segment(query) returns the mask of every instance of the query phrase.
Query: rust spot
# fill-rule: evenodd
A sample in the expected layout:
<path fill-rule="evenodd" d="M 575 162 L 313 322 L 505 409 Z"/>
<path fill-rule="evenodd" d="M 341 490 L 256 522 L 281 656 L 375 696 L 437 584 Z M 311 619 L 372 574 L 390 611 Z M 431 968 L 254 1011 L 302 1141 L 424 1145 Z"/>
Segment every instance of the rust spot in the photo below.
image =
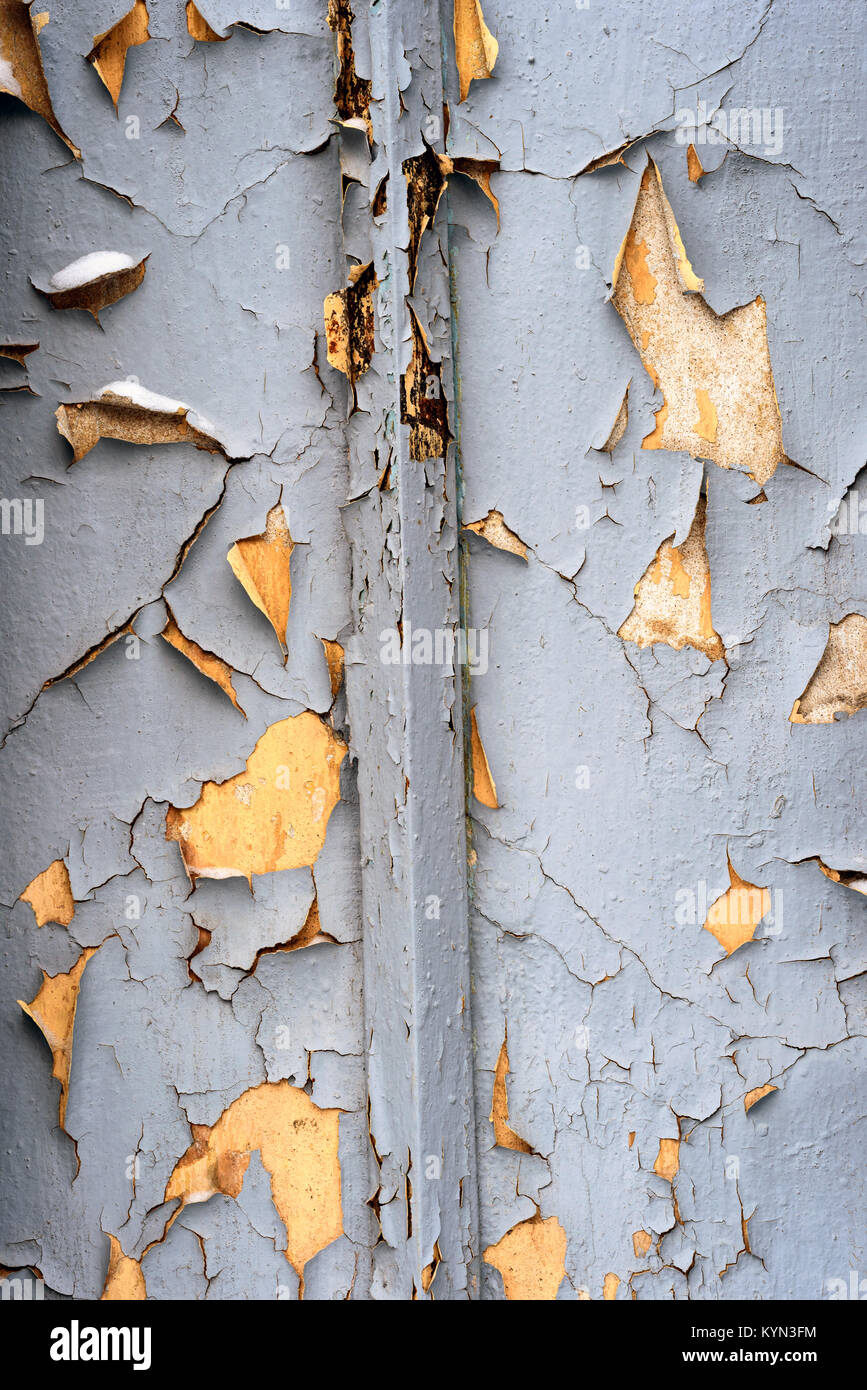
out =
<path fill-rule="evenodd" d="M 409 305 L 409 313 L 412 338 L 412 354 L 405 373 L 401 379 L 400 401 L 401 405 L 401 422 L 409 425 L 410 458 L 420 462 L 436 458 L 445 458 L 451 436 L 448 424 L 447 405 L 442 391 L 440 362 L 433 362 L 430 357 L 424 332 L 414 311 Z"/>
<path fill-rule="evenodd" d="M 350 273 L 351 284 L 342 290 L 329 294 L 324 300 L 324 318 L 328 362 L 332 367 L 346 375 L 354 389 L 356 380 L 368 370 L 375 350 L 375 326 L 374 293 L 378 281 L 372 261 L 366 265 L 353 267 Z"/>

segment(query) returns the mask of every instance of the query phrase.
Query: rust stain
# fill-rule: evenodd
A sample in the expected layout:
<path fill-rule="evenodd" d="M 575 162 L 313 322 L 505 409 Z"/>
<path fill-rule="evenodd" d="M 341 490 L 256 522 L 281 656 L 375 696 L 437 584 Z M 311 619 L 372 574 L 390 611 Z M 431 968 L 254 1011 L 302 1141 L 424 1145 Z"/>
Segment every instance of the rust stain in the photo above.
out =
<path fill-rule="evenodd" d="M 867 706 L 867 617 L 857 613 L 847 614 L 838 624 L 830 624 L 828 642 L 818 665 L 800 698 L 795 701 L 789 721 L 796 724 L 834 724 L 837 713 L 850 716 Z"/>
<path fill-rule="evenodd" d="M 494 1245 L 484 1251 L 484 1261 L 498 1270 L 502 1276 L 506 1300 L 519 1301 L 554 1301 L 565 1274 L 566 1233 L 555 1216 L 543 1220 L 538 1211 L 534 1216 L 514 1226 Z"/>
<path fill-rule="evenodd" d="M 372 261 L 366 265 L 353 267 L 350 272 L 351 284 L 342 290 L 328 294 L 323 307 L 328 364 L 348 377 L 354 389 L 355 381 L 369 369 L 375 348 L 375 326 L 374 291 L 378 284 Z"/>
<path fill-rule="evenodd" d="M 336 35 L 336 44 L 339 69 L 335 84 L 334 101 L 339 117 L 343 124 L 363 130 L 372 143 L 372 127 L 370 113 L 371 81 L 357 76 L 352 35 L 352 26 L 355 17 L 349 0 L 328 0 L 327 22 Z"/>
<path fill-rule="evenodd" d="M 29 903 L 33 910 L 38 928 L 49 922 L 68 927 L 73 918 L 75 906 L 67 867 L 62 859 L 56 859 L 47 868 L 34 878 L 21 894 L 19 899 Z"/>
<path fill-rule="evenodd" d="M 189 809 L 170 807 L 166 818 L 166 839 L 178 841 L 186 870 L 192 881 L 198 878 L 247 877 L 313 864 L 323 846 L 330 814 L 340 797 L 340 765 L 348 749 L 327 724 L 309 710 L 271 725 L 257 742 L 244 771 L 222 783 L 205 782 L 199 800 Z"/>
<path fill-rule="evenodd" d="M 409 289 L 413 291 L 416 277 L 420 244 L 424 232 L 434 219 L 441 196 L 451 173 L 463 174 L 479 186 L 494 208 L 499 229 L 500 214 L 498 201 L 491 188 L 491 175 L 499 169 L 499 161 L 441 155 L 426 145 L 423 154 L 406 159 L 402 164 L 407 190 L 407 210 L 409 230 L 408 259 L 408 273 Z"/>
<path fill-rule="evenodd" d="M 729 955 L 754 937 L 756 927 L 771 908 L 771 894 L 767 888 L 754 885 L 742 879 L 734 869 L 729 858 L 728 867 L 731 887 L 712 904 L 703 928 L 712 934 Z"/>
<path fill-rule="evenodd" d="M 451 438 L 448 423 L 447 407 L 441 384 L 441 363 L 432 361 L 429 354 L 425 334 L 416 315 L 410 306 L 409 311 L 412 339 L 412 354 L 400 386 L 401 422 L 409 425 L 410 458 L 420 462 L 436 458 L 444 458 Z"/>
<path fill-rule="evenodd" d="M 685 451 L 698 459 L 709 459 L 722 467 L 743 469 L 762 486 L 786 457 L 768 346 L 766 305 L 762 298 L 718 316 L 703 299 L 704 284 L 691 267 L 656 165 L 650 159 L 642 177 L 631 224 L 615 264 L 613 301 L 655 386 L 662 392 L 664 405 L 656 414 L 656 429 L 644 440 L 643 447 Z M 699 421 L 695 419 L 696 399 L 699 403 Z M 702 410 L 701 401 L 707 398 L 708 408 Z"/>
<path fill-rule="evenodd" d="M 711 579 L 705 540 L 706 514 L 706 497 L 700 496 L 689 535 L 681 547 L 674 548 L 669 540 L 663 543 L 652 563 L 635 587 L 635 605 L 617 633 L 622 640 L 646 647 L 662 642 L 676 650 L 691 645 L 713 661 L 724 659 L 725 653 L 722 640 L 713 628 L 711 609 Z"/>
<path fill-rule="evenodd" d="M 279 641 L 285 660 L 288 655 L 286 636 L 292 592 L 290 569 L 291 554 L 294 548 L 282 504 L 278 504 L 268 512 L 265 529 L 261 534 L 239 540 L 233 544 L 227 555 L 229 565 L 251 600 L 269 620 Z"/>
<path fill-rule="evenodd" d="M 80 151 L 63 131 L 55 115 L 44 73 L 38 36 L 48 19 L 46 12 L 32 15 L 32 0 L 27 4 L 20 0 L 0 0 L 0 55 L 8 67 L 7 73 L 0 81 L 0 91 L 6 92 L 19 99 L 32 111 L 41 116 L 70 150 L 75 158 L 80 158 Z"/>
<path fill-rule="evenodd" d="M 135 0 L 134 7 L 106 31 L 94 37 L 92 50 L 87 56 L 87 61 L 91 63 L 110 94 L 116 110 L 117 108 L 123 81 L 127 53 L 130 47 L 142 45 L 150 39 L 148 24 L 149 16 L 144 0 Z"/>
<path fill-rule="evenodd" d="M 84 949 L 70 971 L 49 977 L 43 970 L 43 983 L 32 1001 L 17 1000 L 18 1004 L 40 1029 L 51 1051 L 53 1060 L 53 1076 L 60 1081 L 59 1124 L 63 1129 L 68 1096 L 74 1025 L 82 975 L 88 961 L 98 948 L 90 947 Z"/>

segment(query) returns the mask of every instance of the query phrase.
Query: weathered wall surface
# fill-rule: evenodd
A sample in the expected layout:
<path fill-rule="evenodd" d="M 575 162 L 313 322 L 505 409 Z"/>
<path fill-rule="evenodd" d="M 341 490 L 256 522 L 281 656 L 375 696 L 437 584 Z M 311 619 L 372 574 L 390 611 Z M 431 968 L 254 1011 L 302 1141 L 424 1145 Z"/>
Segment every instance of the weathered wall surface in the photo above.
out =
<path fill-rule="evenodd" d="M 4 910 L 4 1268 L 37 1271 L 50 1298 L 824 1298 L 865 1266 L 857 1168 L 864 1034 L 863 708 L 867 702 L 867 476 L 863 474 L 863 203 L 856 6 L 758 0 L 712 13 L 701 6 L 553 1 L 538 10 L 472 0 L 213 4 L 55 5 L 44 25 L 17 0 L 2 0 L 4 244 L 3 378 Z M 61 281 L 50 279 L 81 255 L 124 253 Z"/>

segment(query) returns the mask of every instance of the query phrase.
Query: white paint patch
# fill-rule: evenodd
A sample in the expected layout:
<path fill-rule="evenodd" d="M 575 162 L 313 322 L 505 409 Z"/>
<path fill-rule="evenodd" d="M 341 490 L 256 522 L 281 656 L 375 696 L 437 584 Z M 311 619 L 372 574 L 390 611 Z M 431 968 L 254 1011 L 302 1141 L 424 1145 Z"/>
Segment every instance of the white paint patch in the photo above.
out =
<path fill-rule="evenodd" d="M 87 254 L 77 259 L 53 275 L 50 282 L 53 289 L 62 291 L 82 286 L 113 272 L 132 268 L 139 263 L 124 253 L 113 251 L 100 251 Z"/>

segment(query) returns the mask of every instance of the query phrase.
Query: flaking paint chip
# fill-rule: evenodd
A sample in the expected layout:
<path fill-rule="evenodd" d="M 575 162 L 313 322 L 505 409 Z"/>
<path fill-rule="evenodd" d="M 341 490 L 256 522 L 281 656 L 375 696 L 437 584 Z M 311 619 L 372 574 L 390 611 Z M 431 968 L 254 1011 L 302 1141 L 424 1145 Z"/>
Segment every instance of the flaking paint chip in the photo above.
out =
<path fill-rule="evenodd" d="M 370 109 L 371 80 L 358 77 L 352 35 L 354 16 L 349 0 L 328 0 L 327 22 L 336 36 L 338 71 L 335 83 L 334 102 L 341 124 L 364 131 L 370 143 L 373 137 Z"/>
<path fill-rule="evenodd" d="M 188 33 L 197 42 L 224 42 L 231 36 L 222 35 L 215 31 L 198 9 L 193 0 L 187 0 L 185 14 Z"/>
<path fill-rule="evenodd" d="M 460 92 L 460 102 L 465 101 L 472 80 L 488 80 L 492 76 L 498 55 L 498 43 L 487 28 L 479 0 L 454 0 L 453 24 L 456 62 L 459 76 Z"/>
<path fill-rule="evenodd" d="M 345 653 L 343 647 L 337 640 L 321 639 L 328 668 L 332 701 L 336 696 L 343 681 Z"/>
<path fill-rule="evenodd" d="M 506 1030 L 497 1061 L 493 1085 L 491 1110 L 489 1119 L 493 1126 L 495 1144 L 499 1147 L 506 1148 L 519 1153 L 529 1154 L 534 1152 L 532 1146 L 515 1133 L 509 1124 L 509 1112 L 507 1086 L 507 1078 L 510 1068 L 507 1046 L 508 1039 Z"/>
<path fill-rule="evenodd" d="M 246 877 L 312 865 L 323 847 L 329 818 L 340 797 L 340 766 L 348 748 L 315 713 L 307 711 L 271 725 L 257 742 L 244 771 L 222 783 L 206 782 L 197 802 L 188 809 L 169 807 L 166 820 L 166 839 L 178 841 L 186 871 L 193 882 L 199 877 L 211 878 Z"/>
<path fill-rule="evenodd" d="M 451 437 L 448 422 L 447 407 L 441 384 L 441 363 L 433 361 L 430 356 L 424 331 L 411 305 L 409 314 L 412 338 L 412 354 L 400 386 L 401 422 L 409 425 L 409 441 L 410 457 L 418 462 L 445 457 Z"/>
<path fill-rule="evenodd" d="M 544 1220 L 538 1211 L 534 1216 L 514 1226 L 494 1245 L 484 1251 L 484 1261 L 498 1270 L 502 1276 L 506 1300 L 513 1301 L 554 1301 L 565 1274 L 566 1233 L 555 1215 Z"/>
<path fill-rule="evenodd" d="M 55 115 L 44 73 L 38 36 L 48 19 L 46 12 L 32 14 L 32 0 L 0 0 L 0 90 L 17 98 L 32 111 L 42 117 L 71 151 L 75 158 L 80 158 L 80 151 L 63 131 Z"/>
<path fill-rule="evenodd" d="M 762 1086 L 754 1088 L 747 1093 L 744 1098 L 744 1108 L 746 1114 L 751 1108 L 769 1094 L 777 1090 L 777 1087 L 769 1083 Z"/>
<path fill-rule="evenodd" d="M 686 155 L 687 163 L 687 171 L 690 182 L 697 183 L 704 175 L 706 171 L 704 169 L 694 144 L 690 143 L 687 147 Z"/>
<path fill-rule="evenodd" d="M 466 523 L 464 528 L 480 536 L 494 547 L 504 550 L 526 560 L 527 556 L 527 547 L 516 533 L 507 526 L 502 513 L 496 510 L 490 510 L 486 516 L 474 522 Z"/>
<path fill-rule="evenodd" d="M 728 956 L 752 939 L 759 924 L 771 907 L 771 895 L 768 889 L 750 883 L 739 876 L 728 858 L 728 869 L 731 887 L 711 904 L 703 929 L 713 934 Z"/>
<path fill-rule="evenodd" d="M 818 866 L 823 874 L 834 882 L 838 883 L 864 895 L 867 895 L 867 870 L 837 870 L 825 864 L 822 860 L 817 859 Z"/>
<path fill-rule="evenodd" d="M 39 349 L 39 342 L 27 343 L 20 343 L 6 342 L 0 344 L 0 357 L 14 361 L 20 366 L 25 366 L 27 356 Z"/>
<path fill-rule="evenodd" d="M 681 547 L 674 547 L 670 540 L 663 542 L 650 566 L 635 587 L 635 605 L 617 633 L 621 639 L 645 648 L 659 642 L 678 650 L 690 646 L 702 652 L 712 661 L 724 659 L 725 652 L 722 640 L 713 628 L 711 612 L 711 578 L 705 539 L 706 517 L 706 500 L 703 495 L 699 500 L 689 534 Z"/>
<path fill-rule="evenodd" d="M 72 445 L 75 463 L 79 461 L 104 437 L 131 443 L 150 445 L 190 442 L 201 450 L 212 453 L 224 452 L 222 444 L 211 433 L 213 426 L 184 403 L 149 391 L 132 381 L 117 381 L 103 387 L 95 398 L 88 401 L 63 403 L 55 410 L 58 432 Z"/>
<path fill-rule="evenodd" d="M 68 927 L 73 919 L 75 906 L 67 867 L 63 859 L 56 859 L 46 869 L 36 876 L 20 895 L 20 900 L 25 901 L 32 907 L 38 928 L 50 922 Z"/>
<path fill-rule="evenodd" d="M 652 1240 L 650 1233 L 643 1229 L 639 1229 L 633 1233 L 632 1238 L 633 1248 L 634 1254 L 637 1259 L 643 1258 L 651 1248 Z"/>
<path fill-rule="evenodd" d="M 252 1153 L 257 1150 L 270 1177 L 273 1202 L 286 1231 L 286 1257 L 302 1281 L 305 1264 L 342 1234 L 341 1174 L 338 1152 L 340 1110 L 318 1108 L 305 1092 L 284 1080 L 251 1088 L 232 1103 L 212 1127 L 192 1125 L 193 1141 L 172 1172 L 165 1190 L 165 1200 L 179 1199 L 182 1206 L 206 1200 L 217 1192 L 235 1198 L 239 1196 Z"/>
<path fill-rule="evenodd" d="M 374 291 L 378 283 L 372 262 L 365 265 L 353 267 L 350 273 L 351 285 L 326 296 L 323 307 L 328 364 L 348 377 L 353 389 L 357 379 L 365 373 L 370 366 L 375 347 Z"/>
<path fill-rule="evenodd" d="M 496 787 L 478 729 L 474 706 L 470 711 L 471 737 L 472 776 L 473 794 L 480 803 L 492 809 L 498 809 L 499 805 L 497 797 Z"/>
<path fill-rule="evenodd" d="M 135 291 L 143 281 L 146 271 L 147 256 L 137 261 L 124 253 L 108 251 L 88 253 L 53 275 L 47 287 L 31 281 L 37 292 L 46 297 L 55 310 L 77 309 L 88 311 L 98 323 L 100 311 Z"/>
<path fill-rule="evenodd" d="M 408 256 L 408 272 L 409 290 L 413 291 L 417 271 L 421 240 L 426 229 L 434 220 L 441 196 L 451 173 L 463 174 L 477 184 L 494 208 L 499 229 L 500 218 L 499 203 L 491 188 L 491 175 L 500 168 L 498 161 L 476 159 L 469 157 L 452 157 L 438 153 L 426 145 L 423 153 L 405 160 L 402 165 L 407 189 L 407 211 L 409 231 Z"/>
<path fill-rule="evenodd" d="M 92 50 L 87 56 L 87 61 L 91 63 L 110 94 L 116 110 L 117 108 L 124 76 L 127 53 L 130 47 L 142 45 L 150 39 L 148 24 L 149 16 L 144 0 L 135 0 L 134 6 L 106 31 L 94 37 Z"/>
<path fill-rule="evenodd" d="M 718 316 L 703 299 L 703 282 L 692 269 L 655 163 L 649 160 L 641 181 L 632 220 L 615 265 L 613 299 L 646 370 L 663 398 L 654 430 L 644 438 L 642 448 L 687 452 L 696 459 L 709 459 L 724 468 L 744 469 L 761 486 L 786 458 L 768 345 L 766 304 L 761 297 Z"/>
<path fill-rule="evenodd" d="M 64 1127 L 69 1085 L 74 1025 L 82 975 L 88 961 L 98 948 L 90 947 L 84 949 L 70 971 L 52 976 L 43 971 L 43 982 L 34 999 L 29 1002 L 18 1000 L 18 1004 L 40 1029 L 51 1051 L 53 1060 L 53 1076 L 60 1081 L 59 1114 L 60 1128 Z"/>
<path fill-rule="evenodd" d="M 239 704 L 232 680 L 234 672 L 228 664 L 215 654 L 204 649 L 183 634 L 167 605 L 168 621 L 160 634 L 166 642 L 190 661 L 198 671 L 219 686 L 224 692 L 238 711 L 246 718 L 246 713 Z"/>
<path fill-rule="evenodd" d="M 830 624 L 828 640 L 822 657 L 800 698 L 795 701 L 789 721 L 796 724 L 832 724 L 838 714 L 850 716 L 867 706 L 867 617 L 853 612 L 843 618 L 840 623 Z"/>
<path fill-rule="evenodd" d="M 282 504 L 278 504 L 267 513 L 265 529 L 262 533 L 236 541 L 227 553 L 227 560 L 234 574 L 255 606 L 267 617 L 275 632 L 285 659 L 287 655 L 286 636 L 292 592 L 290 564 L 294 543 L 291 537 Z"/>

